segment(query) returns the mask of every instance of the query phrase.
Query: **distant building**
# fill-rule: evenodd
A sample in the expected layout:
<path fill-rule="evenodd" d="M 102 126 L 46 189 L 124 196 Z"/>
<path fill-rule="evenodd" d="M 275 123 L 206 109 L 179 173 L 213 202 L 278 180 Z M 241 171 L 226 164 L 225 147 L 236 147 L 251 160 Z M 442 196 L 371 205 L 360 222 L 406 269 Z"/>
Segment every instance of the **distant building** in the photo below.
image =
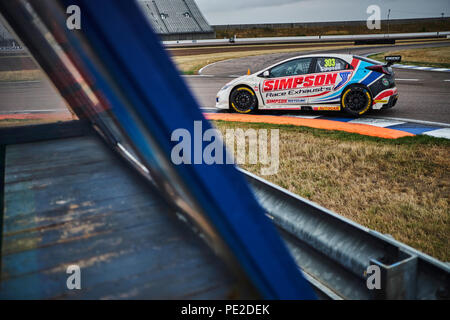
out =
<path fill-rule="evenodd" d="M 191 40 L 215 38 L 215 32 L 201 13 L 194 0 L 137 0 L 151 24 L 155 32 L 160 36 L 162 40 Z"/>
<path fill-rule="evenodd" d="M 1 22 L 1 19 L 0 22 L 0 47 L 12 47 L 17 46 L 19 45 L 12 35 L 8 30 Z"/>
<path fill-rule="evenodd" d="M 194 40 L 215 38 L 215 32 L 201 13 L 194 0 L 136 0 L 139 5 L 150 22 L 155 32 L 160 36 L 162 40 Z M 11 47 L 19 45 L 9 31 L 4 27 L 0 20 L 0 47 Z"/>

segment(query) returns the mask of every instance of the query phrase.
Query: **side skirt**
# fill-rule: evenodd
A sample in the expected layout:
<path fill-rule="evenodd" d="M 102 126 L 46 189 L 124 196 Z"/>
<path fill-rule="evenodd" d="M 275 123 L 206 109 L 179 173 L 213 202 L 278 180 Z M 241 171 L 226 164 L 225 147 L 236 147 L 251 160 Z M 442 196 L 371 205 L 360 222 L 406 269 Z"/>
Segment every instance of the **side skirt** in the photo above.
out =
<path fill-rule="evenodd" d="M 284 105 L 283 105 L 262 106 L 257 109 L 262 110 L 291 110 L 312 111 L 338 111 L 342 110 L 340 104 L 313 104 L 309 105 L 303 105 L 299 106 L 295 105 L 288 105 L 290 106 Z"/>

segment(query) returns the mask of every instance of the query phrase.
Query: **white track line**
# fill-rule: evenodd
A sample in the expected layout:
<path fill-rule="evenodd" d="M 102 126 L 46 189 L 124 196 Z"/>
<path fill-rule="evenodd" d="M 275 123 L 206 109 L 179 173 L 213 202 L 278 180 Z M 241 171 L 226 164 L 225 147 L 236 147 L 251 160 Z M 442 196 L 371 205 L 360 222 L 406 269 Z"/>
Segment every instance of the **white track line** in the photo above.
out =
<path fill-rule="evenodd" d="M 1 111 L 0 114 L 5 115 L 24 114 L 43 113 L 44 113 L 65 112 L 70 113 L 68 109 L 45 109 L 41 110 L 29 110 L 11 111 Z"/>
<path fill-rule="evenodd" d="M 35 83 L 39 83 L 43 81 L 37 80 L 29 80 L 27 81 L 8 81 L 0 82 L 0 84 L 8 84 L 6 85 L 13 84 L 24 84 Z"/>
<path fill-rule="evenodd" d="M 315 116 L 313 115 L 286 115 L 286 116 L 298 118 L 309 119 L 315 119 L 320 117 L 320 115 Z"/>
<path fill-rule="evenodd" d="M 392 120 L 404 122 L 414 123 L 426 125 L 435 126 L 441 127 L 450 128 L 450 124 L 446 123 L 435 122 L 429 121 L 418 120 L 412 119 L 398 118 L 392 117 L 372 116 L 374 118 L 379 119 Z"/>
<path fill-rule="evenodd" d="M 442 138 L 450 139 L 450 128 L 441 128 L 443 129 L 439 129 L 426 132 L 422 133 L 423 135 L 427 135 L 435 137 Z"/>
<path fill-rule="evenodd" d="M 395 81 L 418 81 L 421 79 L 406 79 L 396 78 Z"/>
<path fill-rule="evenodd" d="M 202 75 L 198 74 L 196 75 L 182 75 L 182 77 L 199 77 L 203 78 L 207 77 L 205 78 L 212 77 L 217 77 L 214 75 Z"/>
<path fill-rule="evenodd" d="M 349 121 L 349 123 L 364 124 L 370 125 L 378 127 L 387 127 L 402 124 L 406 123 L 403 121 L 399 121 L 383 119 L 371 118 L 358 118 L 360 119 L 356 119 Z"/>
<path fill-rule="evenodd" d="M 434 68 L 433 72 L 434 71 L 449 71 L 449 69 L 447 68 Z"/>
<path fill-rule="evenodd" d="M 198 72 L 199 74 L 203 74 L 202 73 L 204 70 L 205 69 L 215 64 L 223 62 L 233 60 L 237 58 L 231 58 L 233 59 L 228 59 L 215 62 L 207 65 L 201 68 Z"/>

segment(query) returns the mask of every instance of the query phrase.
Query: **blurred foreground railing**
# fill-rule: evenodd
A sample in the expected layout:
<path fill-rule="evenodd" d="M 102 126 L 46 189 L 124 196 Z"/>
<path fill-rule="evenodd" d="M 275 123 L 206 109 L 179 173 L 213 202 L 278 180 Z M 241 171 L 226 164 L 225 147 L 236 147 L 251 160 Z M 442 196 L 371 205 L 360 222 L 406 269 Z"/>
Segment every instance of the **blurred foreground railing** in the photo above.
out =
<path fill-rule="evenodd" d="M 279 229 L 297 263 L 312 284 L 326 296 L 335 299 L 449 299 L 450 269 L 449 265 L 435 259 L 385 235 L 364 227 L 262 179 L 242 169 L 251 185 L 258 200 Z M 378 266 L 381 273 L 381 289 L 368 290 L 367 279 L 371 273 L 367 272 L 369 266 Z"/>

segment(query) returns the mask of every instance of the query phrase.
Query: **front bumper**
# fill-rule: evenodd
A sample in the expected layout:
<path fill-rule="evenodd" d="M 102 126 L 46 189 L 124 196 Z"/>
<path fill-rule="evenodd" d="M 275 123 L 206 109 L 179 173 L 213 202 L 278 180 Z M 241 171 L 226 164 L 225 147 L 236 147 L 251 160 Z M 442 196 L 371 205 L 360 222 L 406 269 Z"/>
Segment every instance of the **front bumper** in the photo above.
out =
<path fill-rule="evenodd" d="M 230 90 L 226 89 L 228 90 L 222 90 L 217 93 L 216 100 L 216 108 L 221 109 L 229 109 L 229 96 Z"/>

